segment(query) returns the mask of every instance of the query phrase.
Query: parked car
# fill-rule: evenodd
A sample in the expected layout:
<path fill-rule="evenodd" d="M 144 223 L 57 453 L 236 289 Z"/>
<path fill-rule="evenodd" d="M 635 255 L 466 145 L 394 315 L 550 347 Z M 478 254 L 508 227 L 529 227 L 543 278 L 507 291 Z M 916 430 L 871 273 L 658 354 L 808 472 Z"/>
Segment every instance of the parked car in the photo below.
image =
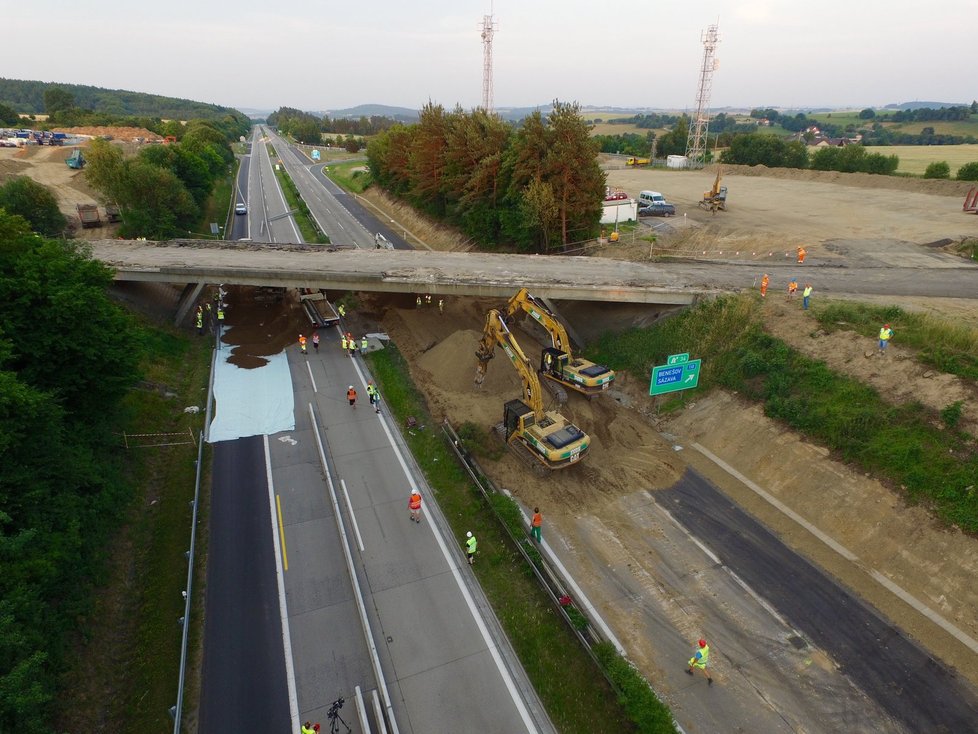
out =
<path fill-rule="evenodd" d="M 238 203 L 235 207 L 235 215 L 243 215 L 247 214 L 247 206 L 243 203 Z"/>
<path fill-rule="evenodd" d="M 676 214 L 675 205 L 662 201 L 645 205 L 639 208 L 638 213 L 639 217 L 646 216 L 671 216 Z"/>

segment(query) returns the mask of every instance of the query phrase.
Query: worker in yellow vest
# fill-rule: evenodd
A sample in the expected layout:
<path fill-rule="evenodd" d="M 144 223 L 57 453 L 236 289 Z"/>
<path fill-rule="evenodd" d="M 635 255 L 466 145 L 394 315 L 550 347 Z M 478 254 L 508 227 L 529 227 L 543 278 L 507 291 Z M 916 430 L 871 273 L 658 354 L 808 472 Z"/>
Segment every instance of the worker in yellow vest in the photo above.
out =
<path fill-rule="evenodd" d="M 698 647 L 693 656 L 689 661 L 686 673 L 691 676 L 694 675 L 694 669 L 700 670 L 706 677 L 708 681 L 708 685 L 712 685 L 713 680 L 707 668 L 710 652 L 709 646 L 703 638 L 698 641 Z"/>
<path fill-rule="evenodd" d="M 347 339 L 346 334 L 342 335 L 341 346 L 341 347 L 345 353 L 346 352 L 348 348 Z"/>
<path fill-rule="evenodd" d="M 477 549 L 477 541 L 472 532 L 468 531 L 466 537 L 466 549 L 469 566 L 474 564 L 474 559 Z"/>
<path fill-rule="evenodd" d="M 807 310 L 809 308 L 810 300 L 813 289 L 811 283 L 806 283 L 805 287 L 803 291 L 803 310 Z"/>
<path fill-rule="evenodd" d="M 886 350 L 889 342 L 893 336 L 893 330 L 891 329 L 889 324 L 885 324 L 880 330 L 879 335 L 879 356 L 885 356 Z"/>

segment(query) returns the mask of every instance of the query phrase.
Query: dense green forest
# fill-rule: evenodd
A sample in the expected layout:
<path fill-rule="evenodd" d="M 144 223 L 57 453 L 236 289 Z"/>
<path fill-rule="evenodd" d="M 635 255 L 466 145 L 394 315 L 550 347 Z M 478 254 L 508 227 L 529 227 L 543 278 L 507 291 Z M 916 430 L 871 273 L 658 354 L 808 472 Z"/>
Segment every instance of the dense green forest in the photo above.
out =
<path fill-rule="evenodd" d="M 47 240 L 33 233 L 25 220 L 0 209 L 0 564 L 0 731 L 32 734 L 50 731 L 44 724 L 61 668 L 67 640 L 90 601 L 90 588 L 100 571 L 105 545 L 126 507 L 131 490 L 121 479 L 118 425 L 121 398 L 137 380 L 141 332 L 121 309 L 109 301 L 105 291 L 112 279 L 109 269 L 83 255 L 69 240 Z"/>
<path fill-rule="evenodd" d="M 394 127 L 372 139 L 366 150 L 371 172 L 377 184 L 428 214 L 459 226 L 465 233 L 486 247 L 508 242 L 522 251 L 543 252 L 597 235 L 606 179 L 597 161 L 597 143 L 589 137 L 590 127 L 581 117 L 577 106 L 557 102 L 546 120 L 538 111 L 523 120 L 518 128 L 480 108 L 468 113 L 457 107 L 449 113 L 440 105 L 428 104 L 422 110 L 418 124 Z"/>
<path fill-rule="evenodd" d="M 52 89 L 61 89 L 73 98 L 74 106 L 83 110 L 96 111 L 104 115 L 116 117 L 140 117 L 182 120 L 199 119 L 218 120 L 228 116 L 244 116 L 236 110 L 226 107 L 183 99 L 123 90 L 112 90 L 88 85 L 68 84 L 0 78 L 0 103 L 4 103 L 19 113 L 30 114 L 48 114 L 44 93 Z"/>

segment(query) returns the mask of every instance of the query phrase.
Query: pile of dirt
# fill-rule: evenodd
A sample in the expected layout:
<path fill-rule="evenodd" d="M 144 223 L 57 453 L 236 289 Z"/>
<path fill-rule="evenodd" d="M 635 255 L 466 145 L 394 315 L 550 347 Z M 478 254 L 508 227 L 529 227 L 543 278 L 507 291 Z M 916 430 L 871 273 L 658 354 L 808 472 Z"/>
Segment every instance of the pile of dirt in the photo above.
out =
<path fill-rule="evenodd" d="M 129 142 L 134 142 L 136 138 L 141 138 L 147 142 L 162 142 L 162 137 L 144 128 L 136 127 L 101 126 L 81 126 L 70 128 L 58 128 L 53 132 L 62 132 L 72 135 L 99 137 L 111 136 L 111 139 Z"/>
<path fill-rule="evenodd" d="M 723 176 L 732 175 L 749 177 L 760 176 L 783 180 L 810 181 L 862 188 L 877 189 L 886 189 L 945 196 L 963 197 L 975 183 L 966 181 L 931 179 L 926 179 L 863 173 L 851 173 L 785 168 L 772 168 L 762 165 L 752 166 L 723 164 Z M 716 174 L 716 165 L 705 169 L 707 173 Z M 885 156 L 885 147 L 871 152 L 882 152 Z"/>

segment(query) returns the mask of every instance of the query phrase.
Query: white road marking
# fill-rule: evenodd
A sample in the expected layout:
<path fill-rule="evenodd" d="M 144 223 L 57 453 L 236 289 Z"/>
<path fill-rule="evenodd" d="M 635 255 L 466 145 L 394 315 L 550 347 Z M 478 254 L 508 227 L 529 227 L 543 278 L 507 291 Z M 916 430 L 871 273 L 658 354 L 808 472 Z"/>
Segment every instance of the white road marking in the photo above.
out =
<path fill-rule="evenodd" d="M 345 484 L 345 480 L 341 479 L 340 482 L 341 487 L 347 506 L 356 537 L 358 546 L 361 553 L 364 551 L 364 546 L 352 506 L 350 498 Z"/>
<path fill-rule="evenodd" d="M 368 647 L 375 676 L 383 694 L 385 707 L 389 717 L 393 734 L 399 734 L 390 696 L 367 614 L 366 607 L 357 577 L 333 481 L 325 456 L 324 448 L 315 416 L 313 405 L 309 402 L 308 407 L 314 435 L 326 480 L 343 551 L 351 581 L 354 596 L 366 642 Z"/>
<path fill-rule="evenodd" d="M 704 447 L 694 441 L 691 445 L 708 458 L 740 481 L 746 486 L 811 533 L 831 548 L 864 571 L 881 585 L 914 609 L 929 619 L 961 642 L 974 652 L 978 653 L 978 642 L 941 615 L 878 571 L 868 566 L 853 553 L 764 490 L 758 485 Z"/>
<path fill-rule="evenodd" d="M 312 372 L 310 363 L 307 360 L 306 364 L 310 378 L 313 387 L 314 393 L 318 393 L 317 385 Z"/>
<path fill-rule="evenodd" d="M 497 647 L 494 642 L 461 575 L 457 554 L 452 554 L 436 524 L 432 521 L 425 524 L 431 531 L 443 555 L 451 570 L 453 577 L 495 663 L 502 679 L 514 702 L 528 732 L 537 732 L 536 728 L 528 710 Z M 380 420 L 383 429 L 402 469 L 406 480 L 413 481 L 412 475 L 402 454 L 392 435 L 385 416 L 381 413 Z M 354 366 L 365 389 L 366 381 L 358 363 L 354 361 Z"/>
<path fill-rule="evenodd" d="M 276 505 L 270 457 L 268 434 L 264 434 L 263 438 L 267 483 L 269 498 L 278 591 L 283 644 L 286 668 L 287 685 L 292 726 L 292 731 L 297 731 L 300 725 L 296 687 L 296 682 L 286 599 L 284 585 L 284 578 L 280 539 L 278 533 L 278 527 Z"/>

